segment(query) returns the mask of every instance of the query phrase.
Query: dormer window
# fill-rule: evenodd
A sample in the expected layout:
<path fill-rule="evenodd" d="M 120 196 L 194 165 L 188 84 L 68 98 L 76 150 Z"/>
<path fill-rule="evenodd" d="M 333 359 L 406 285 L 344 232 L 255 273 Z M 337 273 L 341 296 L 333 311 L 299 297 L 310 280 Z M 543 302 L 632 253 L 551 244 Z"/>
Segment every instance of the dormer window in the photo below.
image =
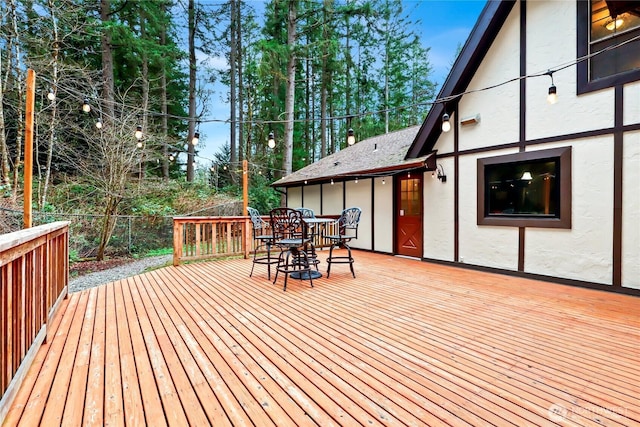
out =
<path fill-rule="evenodd" d="M 578 93 L 582 93 L 622 84 L 640 79 L 640 12 L 640 1 L 604 0 L 578 1 L 578 58 L 590 57 L 578 64 Z"/>

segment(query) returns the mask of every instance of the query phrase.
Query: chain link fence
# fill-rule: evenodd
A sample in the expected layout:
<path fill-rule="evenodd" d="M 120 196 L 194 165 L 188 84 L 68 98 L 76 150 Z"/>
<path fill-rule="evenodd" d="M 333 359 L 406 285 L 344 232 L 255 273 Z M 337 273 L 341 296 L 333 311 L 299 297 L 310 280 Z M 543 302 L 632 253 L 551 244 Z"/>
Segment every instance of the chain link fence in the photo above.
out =
<path fill-rule="evenodd" d="M 173 247 L 173 216 L 136 216 L 122 215 L 117 217 L 115 228 L 107 247 L 106 254 L 112 257 L 117 256 L 142 255 L 153 251 Z M 33 211 L 32 216 L 33 226 L 59 221 L 70 221 L 70 253 L 72 257 L 80 258 L 89 258 L 95 256 L 99 241 L 104 217 L 103 215 L 46 213 Z M 242 201 L 237 201 L 204 208 L 198 211 L 178 216 L 237 216 L 242 215 Z M 23 212 L 0 207 L 0 235 L 22 229 L 23 225 Z"/>

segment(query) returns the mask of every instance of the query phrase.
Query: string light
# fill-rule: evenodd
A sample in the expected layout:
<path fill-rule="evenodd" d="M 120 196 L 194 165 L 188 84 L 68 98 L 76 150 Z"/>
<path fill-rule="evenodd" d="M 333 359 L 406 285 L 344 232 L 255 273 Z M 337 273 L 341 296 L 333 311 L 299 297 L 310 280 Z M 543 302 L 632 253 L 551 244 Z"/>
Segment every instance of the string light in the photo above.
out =
<path fill-rule="evenodd" d="M 98 118 L 95 124 L 96 128 L 98 129 L 102 129 L 103 125 L 103 123 L 101 119 L 102 118 Z"/>
<path fill-rule="evenodd" d="M 174 155 L 172 154 L 170 154 L 168 158 L 169 158 L 169 161 L 174 161 L 175 159 Z"/>
<path fill-rule="evenodd" d="M 192 140 L 191 141 L 192 145 L 197 145 L 199 141 L 200 135 L 198 131 L 196 131 L 193 136 Z"/>
<path fill-rule="evenodd" d="M 91 111 L 91 107 L 87 98 L 86 97 L 83 101 L 82 108 L 83 112 L 88 113 Z"/>
<path fill-rule="evenodd" d="M 450 117 L 448 113 L 445 112 L 442 117 L 442 126 L 441 128 L 444 133 L 449 132 L 451 129 Z"/>
<path fill-rule="evenodd" d="M 268 147 L 272 149 L 275 148 L 276 143 L 275 140 L 274 133 L 272 130 L 268 135 Z"/>
<path fill-rule="evenodd" d="M 553 80 L 553 72 L 550 70 L 545 73 L 545 74 L 550 76 L 551 80 L 551 85 L 548 90 L 547 102 L 550 104 L 555 104 L 557 101 L 557 90 Z"/>
<path fill-rule="evenodd" d="M 56 99 L 56 96 L 54 91 L 53 88 L 50 88 L 48 93 L 47 96 L 48 100 L 53 101 Z"/>
<path fill-rule="evenodd" d="M 143 136 L 142 127 L 140 124 L 138 124 L 135 131 L 134 135 L 136 139 L 141 140 Z"/>
<path fill-rule="evenodd" d="M 349 146 L 354 145 L 356 141 L 355 138 L 354 132 L 352 128 L 349 128 L 347 134 L 347 142 Z"/>
<path fill-rule="evenodd" d="M 143 145 L 142 141 L 138 141 L 136 145 L 138 149 L 139 148 L 142 148 L 143 146 Z"/>

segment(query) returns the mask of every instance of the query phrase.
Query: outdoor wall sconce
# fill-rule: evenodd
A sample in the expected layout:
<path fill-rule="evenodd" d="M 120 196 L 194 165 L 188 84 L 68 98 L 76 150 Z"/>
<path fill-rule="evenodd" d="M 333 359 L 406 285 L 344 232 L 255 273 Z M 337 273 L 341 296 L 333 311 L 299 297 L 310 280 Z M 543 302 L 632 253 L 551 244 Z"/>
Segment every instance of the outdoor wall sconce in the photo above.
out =
<path fill-rule="evenodd" d="M 438 164 L 436 168 L 437 176 L 436 176 L 438 180 L 439 180 L 443 183 L 445 183 L 447 179 L 446 174 L 445 176 L 444 170 L 441 164 Z"/>
<path fill-rule="evenodd" d="M 448 113 L 445 112 L 442 117 L 442 131 L 445 132 L 445 133 L 450 131 L 451 129 L 450 117 Z"/>
<path fill-rule="evenodd" d="M 273 131 L 271 131 L 268 135 L 268 147 L 272 149 L 275 148 L 276 143 Z"/>

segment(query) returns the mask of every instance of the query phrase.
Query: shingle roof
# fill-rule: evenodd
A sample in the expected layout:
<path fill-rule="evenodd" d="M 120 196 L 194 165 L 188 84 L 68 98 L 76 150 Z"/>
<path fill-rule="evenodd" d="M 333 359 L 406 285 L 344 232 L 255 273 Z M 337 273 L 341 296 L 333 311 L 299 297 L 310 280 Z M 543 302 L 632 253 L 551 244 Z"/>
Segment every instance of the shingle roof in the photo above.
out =
<path fill-rule="evenodd" d="M 273 187 L 285 187 L 299 184 L 305 182 L 320 182 L 332 179 L 343 179 L 360 176 L 370 176 L 387 172 L 420 167 L 424 164 L 429 155 L 411 159 L 405 159 L 407 151 L 413 142 L 420 127 L 414 126 L 405 129 L 388 133 L 360 141 L 354 145 L 346 148 L 305 167 L 273 183 Z"/>

